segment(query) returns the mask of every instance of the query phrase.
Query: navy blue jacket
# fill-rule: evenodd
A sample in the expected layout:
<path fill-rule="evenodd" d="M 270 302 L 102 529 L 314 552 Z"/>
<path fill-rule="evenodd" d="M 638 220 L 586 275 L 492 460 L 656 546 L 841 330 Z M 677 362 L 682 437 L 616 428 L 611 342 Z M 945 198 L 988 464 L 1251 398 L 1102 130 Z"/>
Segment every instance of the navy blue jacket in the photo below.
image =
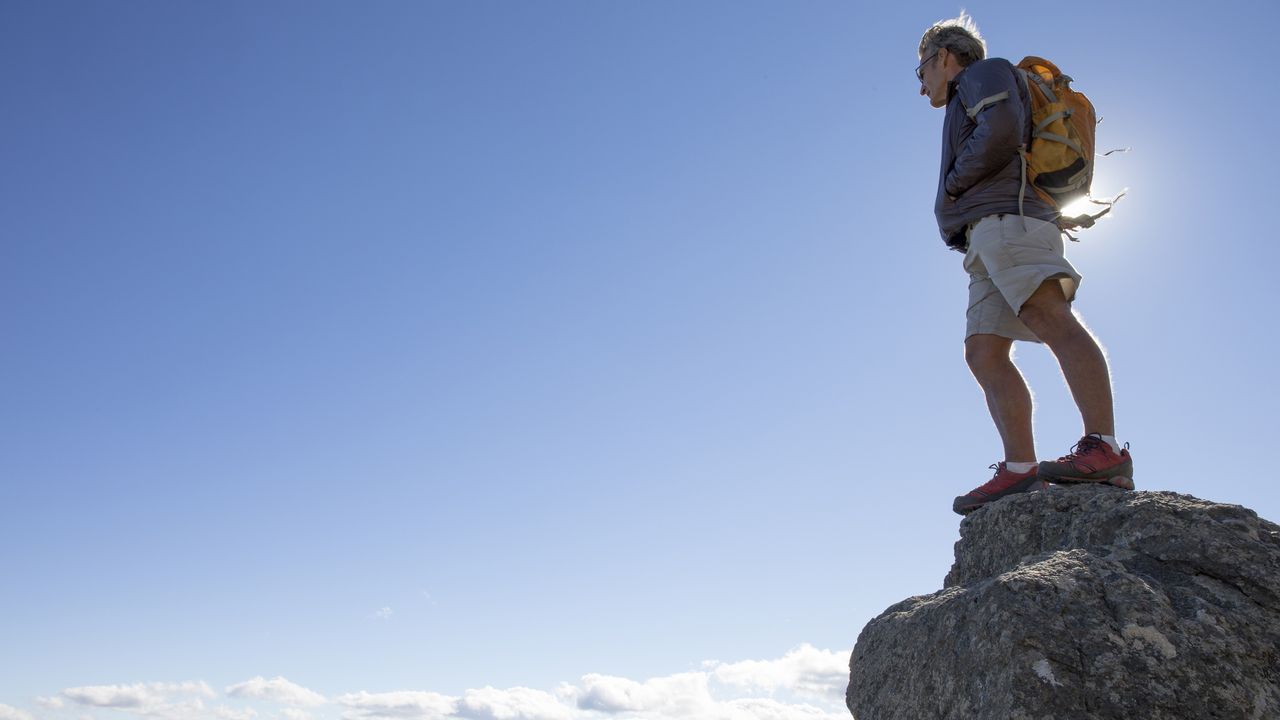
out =
<path fill-rule="evenodd" d="M 1031 145 L 1030 98 L 1025 79 L 1017 68 L 1003 58 L 991 58 L 970 64 L 960 72 L 948 86 L 948 100 L 943 130 L 941 164 L 935 209 L 935 213 L 942 238 L 951 248 L 963 251 L 967 245 L 965 231 L 968 224 L 989 215 L 1019 212 L 1019 192 L 1022 187 L 1022 171 L 1019 147 Z M 1023 198 L 1024 215 L 1048 221 L 1055 221 L 1058 211 L 1045 202 L 1028 183 Z"/>

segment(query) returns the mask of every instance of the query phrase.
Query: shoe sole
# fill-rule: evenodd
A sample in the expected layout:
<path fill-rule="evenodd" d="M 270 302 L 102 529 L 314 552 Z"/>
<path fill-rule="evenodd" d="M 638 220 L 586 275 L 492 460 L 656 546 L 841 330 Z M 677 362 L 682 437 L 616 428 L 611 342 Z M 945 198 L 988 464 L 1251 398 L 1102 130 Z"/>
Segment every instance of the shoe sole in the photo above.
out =
<path fill-rule="evenodd" d="M 966 515 L 986 505 L 1012 495 L 1040 491 L 1048 488 L 1049 483 L 1038 476 L 1031 476 L 997 495 L 991 496 L 962 505 L 953 502 L 953 511 L 961 515 Z"/>
<path fill-rule="evenodd" d="M 1111 469 L 1082 476 L 1072 476 L 1058 475 L 1046 470 L 1043 465 L 1040 466 L 1037 477 L 1048 482 L 1058 484 L 1106 484 L 1126 490 L 1134 490 L 1135 486 L 1132 476 L 1132 462 L 1128 461 Z"/>
<path fill-rule="evenodd" d="M 1103 484 L 1113 486 L 1125 490 L 1131 491 L 1135 489 L 1135 484 L 1131 477 L 1120 475 L 1107 478 L 1095 479 L 1068 478 L 1062 477 L 1045 477 L 1046 482 L 1057 484 L 1072 485 L 1095 484 L 1093 485 Z"/>

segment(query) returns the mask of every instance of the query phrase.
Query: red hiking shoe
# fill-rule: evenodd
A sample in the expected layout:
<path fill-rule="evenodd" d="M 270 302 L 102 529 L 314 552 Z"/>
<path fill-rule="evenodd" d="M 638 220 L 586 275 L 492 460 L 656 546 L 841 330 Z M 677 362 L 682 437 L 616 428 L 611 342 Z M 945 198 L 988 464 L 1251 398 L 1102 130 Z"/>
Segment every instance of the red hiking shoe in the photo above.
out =
<path fill-rule="evenodd" d="M 1038 470 L 1034 468 L 1026 473 L 1018 473 L 1008 470 L 1004 461 L 989 466 L 997 472 L 990 481 L 964 495 L 955 498 L 953 502 L 953 512 L 964 515 L 989 503 L 1014 494 L 1041 490 L 1048 487 L 1048 483 L 1038 477 Z"/>
<path fill-rule="evenodd" d="M 1134 490 L 1132 459 L 1126 445 L 1118 454 L 1096 433 L 1084 437 L 1073 447 L 1071 453 L 1054 461 L 1046 461 L 1039 464 L 1038 478 L 1053 483 L 1104 483 L 1127 490 Z"/>

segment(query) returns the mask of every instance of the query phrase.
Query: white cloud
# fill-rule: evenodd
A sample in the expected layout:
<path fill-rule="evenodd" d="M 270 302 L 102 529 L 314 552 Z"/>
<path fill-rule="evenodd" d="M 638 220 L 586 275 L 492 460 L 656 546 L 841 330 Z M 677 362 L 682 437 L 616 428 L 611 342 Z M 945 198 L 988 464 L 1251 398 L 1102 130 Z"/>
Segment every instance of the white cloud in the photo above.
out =
<path fill-rule="evenodd" d="M 36 697 L 36 704 L 45 709 L 52 710 L 57 710 L 62 709 L 65 705 L 64 701 L 60 698 L 56 697 Z"/>
<path fill-rule="evenodd" d="M 393 614 L 392 608 L 388 607 L 383 607 L 371 614 L 371 618 L 384 620 L 388 620 Z"/>
<path fill-rule="evenodd" d="M 594 674 L 587 675 L 582 678 L 582 687 L 576 699 L 578 707 L 585 710 L 595 710 L 611 714 L 640 712 L 645 713 L 657 712 L 677 716 L 693 716 L 706 711 L 715 704 L 708 687 L 708 677 L 706 673 L 683 673 L 669 676 L 650 679 L 642 683 L 624 678 Z"/>
<path fill-rule="evenodd" d="M 28 713 L 22 710 L 4 704 L 0 704 L 0 720 L 33 720 L 33 717 Z"/>
<path fill-rule="evenodd" d="M 769 698 L 748 698 L 729 701 L 723 704 L 723 719 L 728 720 L 848 720 L 848 710 L 832 711 L 805 704 L 788 704 Z"/>
<path fill-rule="evenodd" d="M 79 704 L 95 707 L 128 708 L 140 707 L 147 703 L 151 695 L 145 686 L 141 684 L 127 686 L 91 686 L 65 689 L 63 693 L 67 698 Z"/>
<path fill-rule="evenodd" d="M 808 644 L 803 644 L 779 659 L 760 661 L 750 660 L 726 664 L 713 664 L 715 678 L 721 683 L 747 689 L 758 689 L 770 692 L 782 689 L 810 696 L 826 698 L 843 697 L 848 681 L 847 654 L 818 649 Z"/>
<path fill-rule="evenodd" d="M 503 690 L 488 687 L 477 690 L 468 690 L 459 701 L 455 712 L 457 716 L 471 720 L 571 720 L 571 711 L 552 695 L 546 692 L 520 687 Z"/>
<path fill-rule="evenodd" d="M 286 705 L 312 707 L 325 704 L 326 700 L 323 695 L 291 682 L 283 677 L 278 677 L 268 680 L 261 676 L 227 687 L 226 692 L 230 697 L 253 698 L 267 700 Z"/>
<path fill-rule="evenodd" d="M 224 688 L 228 697 L 273 702 L 282 706 L 269 720 L 312 720 L 311 714 L 299 708 L 318 708 L 332 702 L 345 720 L 609 720 L 846 720 L 842 697 L 847 682 L 846 653 L 822 650 L 805 643 L 777 659 L 703 663 L 700 670 L 641 680 L 597 674 L 583 675 L 577 683 L 563 683 L 551 693 L 525 687 L 469 689 L 459 697 L 426 691 L 371 692 L 345 693 L 331 699 L 279 676 L 271 679 L 260 676 Z M 205 682 L 173 684 L 161 683 L 80 687 L 63 690 L 62 697 L 86 707 L 115 709 L 144 720 L 256 720 L 256 710 L 205 706 L 203 700 L 217 697 Z M 0 720 L 34 720 L 28 713 L 0 704 Z M 37 698 L 39 706 L 56 710 L 62 706 L 60 698 Z"/>
<path fill-rule="evenodd" d="M 370 693 L 362 691 L 338 696 L 334 701 L 350 709 L 342 715 L 350 720 L 365 718 L 406 718 L 428 720 L 436 720 L 452 716 L 457 704 L 457 699 L 433 692 L 413 691 L 404 691 L 380 693 Z"/>
<path fill-rule="evenodd" d="M 182 683 L 140 683 L 129 685 L 89 686 L 65 689 L 61 694 L 65 697 L 83 706 L 123 710 L 138 716 L 165 720 L 190 720 L 207 717 L 209 713 L 201 698 L 214 698 L 216 693 L 204 682 L 186 682 Z"/>
<path fill-rule="evenodd" d="M 185 683 L 158 683 L 125 685 L 93 686 L 70 688 L 63 691 L 63 696 L 82 705 L 109 708 L 142 708 L 165 704 L 171 701 L 172 696 L 194 695 L 211 698 L 216 695 L 205 682 L 187 682 Z"/>

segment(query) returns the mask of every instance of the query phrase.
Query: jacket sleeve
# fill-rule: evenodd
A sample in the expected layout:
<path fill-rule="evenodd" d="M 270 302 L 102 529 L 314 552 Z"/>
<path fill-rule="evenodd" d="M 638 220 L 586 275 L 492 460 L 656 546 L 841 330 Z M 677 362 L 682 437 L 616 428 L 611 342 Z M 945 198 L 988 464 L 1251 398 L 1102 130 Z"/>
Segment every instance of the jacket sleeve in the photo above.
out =
<path fill-rule="evenodd" d="M 947 194 L 958 198 L 985 178 L 1005 167 L 1017 156 L 1018 149 L 1023 141 L 1025 127 L 1019 91 L 1012 71 L 1002 67 L 974 67 L 957 85 L 956 89 L 966 113 L 975 125 L 969 137 L 958 150 L 955 162 L 945 178 L 944 186 Z"/>

